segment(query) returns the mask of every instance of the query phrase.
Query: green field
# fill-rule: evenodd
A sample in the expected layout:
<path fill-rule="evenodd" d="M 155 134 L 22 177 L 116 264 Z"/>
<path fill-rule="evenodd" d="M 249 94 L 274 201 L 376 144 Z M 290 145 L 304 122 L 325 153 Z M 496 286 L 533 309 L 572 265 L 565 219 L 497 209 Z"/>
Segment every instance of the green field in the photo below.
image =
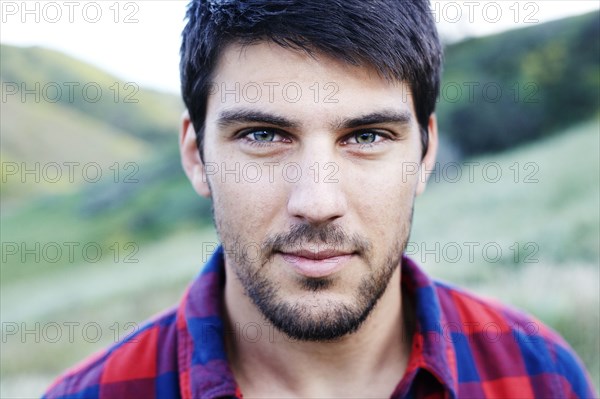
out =
<path fill-rule="evenodd" d="M 447 168 L 439 183 L 431 184 L 426 192 L 417 202 L 410 252 L 435 276 L 525 309 L 563 334 L 584 360 L 598 387 L 600 374 L 599 281 L 599 185 L 599 121 L 595 120 L 541 142 L 496 156 L 469 160 L 482 165 L 496 163 L 504 176 L 494 184 L 495 176 L 474 173 L 472 182 L 468 176 L 454 182 L 456 176 Z M 78 360 L 132 331 L 133 325 L 177 302 L 185 287 L 203 263 L 216 239 L 213 229 L 185 227 L 158 241 L 131 237 L 138 245 L 138 252 L 127 263 L 122 255 L 116 263 L 109 255 L 97 263 L 83 262 L 67 266 L 38 263 L 26 272 L 16 273 L 3 267 L 2 273 L 12 278 L 2 279 L 1 310 L 4 329 L 3 336 L 1 397 L 25 397 L 39 395 L 55 375 Z M 499 257 L 476 250 L 471 260 L 465 252 L 457 262 L 454 253 L 449 251 L 438 261 L 422 249 L 464 246 L 468 242 L 479 243 L 478 249 L 491 242 L 502 249 L 503 255 Z M 58 214 L 44 221 L 44 236 L 49 237 L 62 218 Z M 29 213 L 24 216 L 15 215 L 10 223 L 32 223 L 36 216 Z M 34 332 L 22 337 L 22 327 L 35 330 L 38 322 L 38 343 Z M 19 332 L 12 335 L 6 335 L 7 322 Z M 520 162 L 522 172 L 516 177 L 514 162 Z M 538 165 L 535 169 L 522 168 L 527 161 Z M 99 232 L 92 230 L 87 232 L 89 239 Z M 91 229 L 90 224 L 75 229 Z M 524 248 L 528 242 L 538 247 Z M 189 191 L 189 201 L 196 197 Z M 74 329 L 69 337 L 69 324 Z"/>

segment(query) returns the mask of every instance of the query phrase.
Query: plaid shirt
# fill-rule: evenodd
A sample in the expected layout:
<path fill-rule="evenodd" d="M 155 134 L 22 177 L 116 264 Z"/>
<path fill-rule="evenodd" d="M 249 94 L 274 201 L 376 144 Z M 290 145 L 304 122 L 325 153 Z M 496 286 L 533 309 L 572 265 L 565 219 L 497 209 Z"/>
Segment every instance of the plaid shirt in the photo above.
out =
<path fill-rule="evenodd" d="M 402 265 L 402 288 L 413 306 L 415 321 L 412 349 L 404 376 L 400 376 L 392 398 L 594 398 L 594 391 L 588 376 L 579 359 L 560 336 L 536 320 L 519 312 L 445 284 L 433 281 L 410 259 L 404 257 Z M 67 372 L 53 383 L 44 397 L 50 399 L 65 398 L 241 398 L 242 394 L 228 364 L 224 344 L 224 325 L 218 311 L 222 301 L 224 274 L 223 253 L 220 247 L 188 289 L 178 307 L 147 322 L 136 334 L 98 354 Z"/>

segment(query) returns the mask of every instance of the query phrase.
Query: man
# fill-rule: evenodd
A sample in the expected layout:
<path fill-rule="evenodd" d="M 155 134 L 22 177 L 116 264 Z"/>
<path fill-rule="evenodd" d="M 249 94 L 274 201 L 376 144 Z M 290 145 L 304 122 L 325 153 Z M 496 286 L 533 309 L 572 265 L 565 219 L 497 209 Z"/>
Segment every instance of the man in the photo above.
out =
<path fill-rule="evenodd" d="M 188 111 L 183 119 L 180 142 L 183 168 L 197 193 L 212 198 L 216 228 L 222 244 L 187 291 L 178 307 L 146 323 L 133 337 L 92 358 L 57 380 L 47 393 L 47 398 L 216 398 L 223 397 L 272 398 L 294 397 L 317 398 L 593 397 L 593 389 L 579 359 L 558 335 L 528 316 L 432 280 L 403 254 L 409 236 L 414 200 L 425 189 L 426 172 L 433 168 L 438 140 L 434 106 L 439 87 L 441 49 L 427 1 L 216 0 L 191 2 L 183 35 L 181 70 L 183 95 Z M 406 173 L 408 164 L 417 167 L 419 173 Z"/>

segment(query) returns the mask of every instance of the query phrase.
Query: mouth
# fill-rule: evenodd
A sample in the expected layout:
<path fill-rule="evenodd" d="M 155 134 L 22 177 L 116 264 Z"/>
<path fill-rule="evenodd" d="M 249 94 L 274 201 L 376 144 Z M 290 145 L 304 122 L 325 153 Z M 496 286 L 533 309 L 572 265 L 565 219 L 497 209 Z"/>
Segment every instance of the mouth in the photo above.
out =
<path fill-rule="evenodd" d="M 355 252 L 332 249 L 325 249 L 317 251 L 313 251 L 304 249 L 286 252 L 282 251 L 277 253 L 293 270 L 304 277 L 315 278 L 320 278 L 329 276 L 337 272 L 346 266 L 353 257 L 357 255 Z"/>

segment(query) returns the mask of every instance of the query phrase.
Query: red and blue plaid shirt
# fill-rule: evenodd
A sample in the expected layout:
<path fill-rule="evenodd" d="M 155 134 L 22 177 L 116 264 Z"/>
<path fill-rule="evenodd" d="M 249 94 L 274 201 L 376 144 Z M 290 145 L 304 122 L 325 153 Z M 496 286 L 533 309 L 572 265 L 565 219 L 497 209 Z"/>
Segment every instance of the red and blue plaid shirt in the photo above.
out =
<path fill-rule="evenodd" d="M 398 384 L 391 398 L 588 398 L 595 396 L 590 379 L 577 356 L 561 337 L 538 321 L 519 312 L 445 284 L 433 281 L 410 259 L 404 257 L 402 267 L 402 290 L 412 304 L 415 320 L 412 348 L 406 372 L 398 377 Z M 222 301 L 224 276 L 223 251 L 219 248 L 187 290 L 179 306 L 147 322 L 136 334 L 98 354 L 72 369 L 56 380 L 43 397 L 50 399 L 99 398 L 241 398 L 242 394 L 229 367 L 224 346 L 224 324 L 219 312 Z"/>

